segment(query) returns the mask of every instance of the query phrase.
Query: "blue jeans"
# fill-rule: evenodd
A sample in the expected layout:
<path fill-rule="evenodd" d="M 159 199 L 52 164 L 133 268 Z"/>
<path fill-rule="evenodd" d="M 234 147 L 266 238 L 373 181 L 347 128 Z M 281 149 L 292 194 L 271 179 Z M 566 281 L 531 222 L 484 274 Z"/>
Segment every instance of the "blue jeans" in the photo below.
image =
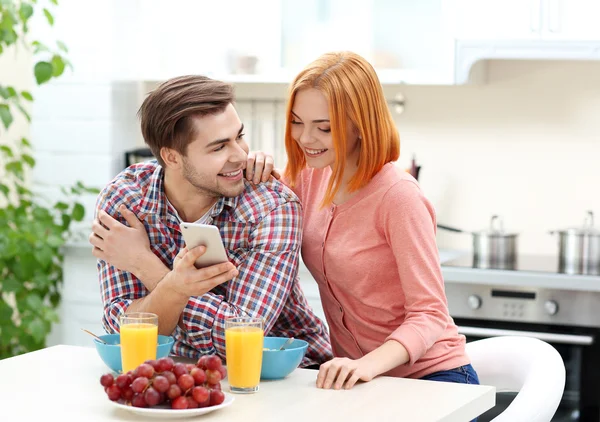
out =
<path fill-rule="evenodd" d="M 430 374 L 423 377 L 420 379 L 426 380 L 448 382 L 460 383 L 469 384 L 474 384 L 479 385 L 480 383 L 476 372 L 470 363 L 467 365 L 462 366 L 449 370 L 441 371 Z M 477 418 L 472 420 L 472 422 L 476 422 Z"/>

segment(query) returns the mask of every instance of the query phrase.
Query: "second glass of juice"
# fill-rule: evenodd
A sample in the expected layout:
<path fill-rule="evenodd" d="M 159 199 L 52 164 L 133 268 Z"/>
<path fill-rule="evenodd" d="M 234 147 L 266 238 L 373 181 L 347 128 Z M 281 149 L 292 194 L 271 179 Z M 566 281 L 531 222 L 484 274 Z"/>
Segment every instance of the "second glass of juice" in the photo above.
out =
<path fill-rule="evenodd" d="M 125 373 L 136 368 L 146 360 L 152 360 L 156 359 L 156 353 L 158 338 L 158 315 L 151 313 L 132 312 L 122 315 L 120 321 L 120 340 L 122 364 L 122 371 Z"/>
<path fill-rule="evenodd" d="M 236 393 L 253 393 L 258 391 L 262 364 L 263 340 L 263 323 L 261 318 L 239 317 L 225 319 L 226 356 L 228 377 L 231 392 Z"/>

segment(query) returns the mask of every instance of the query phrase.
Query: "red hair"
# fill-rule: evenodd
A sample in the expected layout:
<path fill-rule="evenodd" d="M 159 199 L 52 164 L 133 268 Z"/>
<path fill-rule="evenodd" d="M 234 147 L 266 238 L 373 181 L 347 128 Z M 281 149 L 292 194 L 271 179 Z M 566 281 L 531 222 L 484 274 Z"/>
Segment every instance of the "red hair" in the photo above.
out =
<path fill-rule="evenodd" d="M 400 145 L 399 136 L 385 99 L 381 85 L 374 69 L 363 57 L 351 52 L 335 52 L 324 54 L 311 63 L 298 74 L 291 85 L 286 114 L 285 144 L 288 161 L 285 171 L 285 176 L 293 188 L 300 173 L 306 166 L 305 155 L 291 135 L 292 110 L 297 92 L 304 89 L 314 88 L 320 91 L 328 100 L 331 131 L 336 158 L 331 178 L 321 206 L 330 205 L 339 190 L 346 163 L 347 119 L 356 127 L 360 137 L 360 150 L 357 171 L 349 181 L 348 191 L 353 192 L 363 188 L 386 163 L 399 159 Z"/>

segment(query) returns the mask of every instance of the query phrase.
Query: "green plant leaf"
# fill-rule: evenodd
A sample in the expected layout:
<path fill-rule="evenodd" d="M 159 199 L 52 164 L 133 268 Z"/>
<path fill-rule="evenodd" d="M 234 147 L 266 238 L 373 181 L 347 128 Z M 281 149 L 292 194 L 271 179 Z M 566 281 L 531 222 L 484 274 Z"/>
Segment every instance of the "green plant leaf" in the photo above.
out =
<path fill-rule="evenodd" d="M 17 93 L 14 87 L 8 86 L 6 89 L 9 95 L 9 97 L 16 97 L 17 95 Z"/>
<path fill-rule="evenodd" d="M 16 103 L 16 106 L 26 119 L 29 122 L 31 122 L 31 118 L 29 114 L 25 108 L 19 103 Z"/>
<path fill-rule="evenodd" d="M 36 342 L 43 342 L 47 335 L 47 331 L 45 325 L 41 319 L 36 318 L 29 323 L 28 327 L 30 332 L 32 336 Z"/>
<path fill-rule="evenodd" d="M 29 141 L 25 138 L 21 138 L 21 145 L 27 147 L 31 148 L 31 145 Z"/>
<path fill-rule="evenodd" d="M 13 151 L 12 150 L 9 146 L 5 145 L 1 145 L 3 146 L 0 146 L 0 149 L 6 157 L 10 158 L 14 157 Z"/>
<path fill-rule="evenodd" d="M 53 16 L 48 9 L 44 8 L 43 11 L 44 14 L 49 24 L 52 26 L 54 25 L 54 18 Z"/>
<path fill-rule="evenodd" d="M 21 93 L 21 97 L 28 101 L 33 101 L 33 97 L 30 92 L 26 91 L 22 91 Z"/>
<path fill-rule="evenodd" d="M 13 278 L 9 278 L 2 281 L 2 288 L 3 292 L 15 292 L 19 291 L 23 288 L 22 284 Z"/>
<path fill-rule="evenodd" d="M 4 301 L 0 299 L 0 321 L 10 321 L 12 317 L 13 313 L 13 309 Z"/>
<path fill-rule="evenodd" d="M 33 15 L 34 11 L 33 7 L 29 4 L 25 3 L 21 3 L 20 9 L 19 10 L 19 14 L 22 20 L 26 21 Z"/>
<path fill-rule="evenodd" d="M 69 227 L 71 222 L 71 218 L 68 214 L 64 214 L 61 216 L 62 222 L 62 226 L 63 230 L 68 230 Z"/>
<path fill-rule="evenodd" d="M 65 62 L 64 62 L 62 57 L 58 55 L 54 55 L 52 58 L 53 74 L 54 77 L 57 77 L 63 74 L 65 67 Z"/>
<path fill-rule="evenodd" d="M 1 119 L 3 124 L 6 129 L 8 129 L 9 128 L 13 121 L 13 117 L 8 105 L 4 104 L 0 104 L 0 121 Z"/>
<path fill-rule="evenodd" d="M 2 97 L 4 99 L 8 99 L 10 96 L 8 89 L 6 87 L 0 86 L 0 97 Z"/>
<path fill-rule="evenodd" d="M 40 85 L 50 80 L 53 74 L 53 66 L 50 62 L 40 61 L 34 67 L 34 72 L 37 84 Z"/>
<path fill-rule="evenodd" d="M 40 296 L 32 292 L 27 296 L 26 301 L 27 304 L 30 309 L 34 311 L 39 311 L 40 309 L 44 307 L 44 305 L 42 300 Z"/>
<path fill-rule="evenodd" d="M 22 154 L 21 159 L 27 163 L 30 168 L 31 168 L 35 167 L 36 161 L 35 163 L 35 159 L 31 156 L 27 154 Z"/>
<path fill-rule="evenodd" d="M 56 248 L 61 246 L 64 244 L 64 240 L 60 237 L 55 235 L 52 235 L 48 237 L 47 242 L 49 245 Z"/>
<path fill-rule="evenodd" d="M 21 162 L 19 161 L 10 161 L 12 162 L 8 162 L 5 166 L 6 171 L 10 173 L 14 174 L 18 176 L 23 174 L 23 166 Z"/>
<path fill-rule="evenodd" d="M 54 209 L 55 208 L 59 210 L 67 210 L 69 208 L 68 204 L 67 204 L 63 202 L 58 202 L 54 205 Z"/>
<path fill-rule="evenodd" d="M 71 215 L 74 221 L 82 221 L 85 213 L 85 211 L 84 207 L 80 203 L 76 203 L 73 208 L 73 210 Z"/>
<path fill-rule="evenodd" d="M 34 41 L 30 44 L 34 47 L 34 54 L 36 54 L 42 52 L 48 52 L 50 51 L 48 47 L 44 44 L 38 41 Z"/>
<path fill-rule="evenodd" d="M 51 3 L 55 5 L 58 5 L 58 0 L 50 0 Z"/>
<path fill-rule="evenodd" d="M 68 48 L 65 43 L 61 41 L 57 41 L 57 45 L 59 49 L 60 50 L 66 53 L 68 53 Z"/>
<path fill-rule="evenodd" d="M 7 185 L 1 184 L 0 185 L 0 192 L 2 192 L 6 198 L 7 197 L 8 197 L 10 190 Z"/>

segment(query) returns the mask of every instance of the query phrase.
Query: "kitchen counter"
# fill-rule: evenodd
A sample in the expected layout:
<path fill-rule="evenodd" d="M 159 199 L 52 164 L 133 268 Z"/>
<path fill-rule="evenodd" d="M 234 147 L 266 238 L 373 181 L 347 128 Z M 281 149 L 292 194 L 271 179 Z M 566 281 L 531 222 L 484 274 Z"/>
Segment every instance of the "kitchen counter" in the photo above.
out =
<path fill-rule="evenodd" d="M 458 266 L 452 266 L 448 264 L 452 259 L 467 256 L 471 251 L 448 251 L 440 251 L 440 257 L 442 273 L 445 283 L 452 283 L 522 287 L 568 290 L 577 291 L 600 292 L 600 276 L 594 275 L 579 275 L 554 272 L 515 270 L 486 269 Z"/>

